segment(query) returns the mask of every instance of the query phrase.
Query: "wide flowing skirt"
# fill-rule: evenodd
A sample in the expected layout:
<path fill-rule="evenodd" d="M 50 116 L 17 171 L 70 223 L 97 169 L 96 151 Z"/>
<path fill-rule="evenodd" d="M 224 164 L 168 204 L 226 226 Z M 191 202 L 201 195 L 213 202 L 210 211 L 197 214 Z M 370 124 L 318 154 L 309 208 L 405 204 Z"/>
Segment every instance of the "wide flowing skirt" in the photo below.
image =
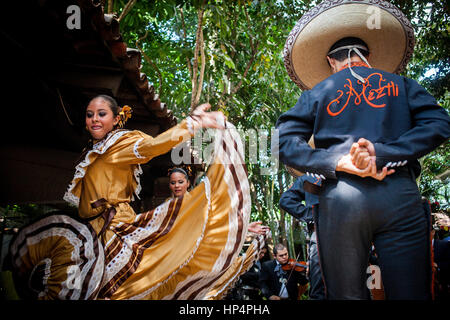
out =
<path fill-rule="evenodd" d="M 16 290 L 22 299 L 71 299 L 75 300 L 94 299 L 98 294 L 104 270 L 104 251 L 95 231 L 91 226 L 68 216 L 54 214 L 43 218 L 21 229 L 11 242 L 9 251 Z"/>
<path fill-rule="evenodd" d="M 249 186 L 242 145 L 238 132 L 231 124 L 227 123 L 228 130 L 216 130 L 213 145 L 213 154 L 211 163 L 202 182 L 182 198 L 174 198 L 148 212 L 136 215 L 133 221 L 124 222 L 120 220 L 120 214 L 116 215 L 108 230 L 105 244 L 103 249 L 97 238 L 80 240 L 84 246 L 91 246 L 94 242 L 99 249 L 96 256 L 92 255 L 90 262 L 103 267 L 101 279 L 97 275 L 94 282 L 92 278 L 77 280 L 80 285 L 79 293 L 89 291 L 90 295 L 84 294 L 68 294 L 65 283 L 74 276 L 74 269 L 84 266 L 89 262 L 74 262 L 73 252 L 77 251 L 76 246 L 68 246 L 69 240 L 64 231 L 57 234 L 47 231 L 47 237 L 39 236 L 34 241 L 29 241 L 30 232 L 25 229 L 19 233 L 20 245 L 14 240 L 11 249 L 15 270 L 20 270 L 19 274 L 28 278 L 33 268 L 51 259 L 50 268 L 46 269 L 44 285 L 40 285 L 43 289 L 39 294 L 39 298 L 82 299 L 86 298 L 109 299 L 219 299 L 246 269 L 247 270 L 257 258 L 264 241 L 259 237 L 242 256 L 241 252 L 247 233 L 251 207 Z M 53 230 L 50 224 L 46 229 Z M 39 234 L 37 230 L 33 234 Z"/>

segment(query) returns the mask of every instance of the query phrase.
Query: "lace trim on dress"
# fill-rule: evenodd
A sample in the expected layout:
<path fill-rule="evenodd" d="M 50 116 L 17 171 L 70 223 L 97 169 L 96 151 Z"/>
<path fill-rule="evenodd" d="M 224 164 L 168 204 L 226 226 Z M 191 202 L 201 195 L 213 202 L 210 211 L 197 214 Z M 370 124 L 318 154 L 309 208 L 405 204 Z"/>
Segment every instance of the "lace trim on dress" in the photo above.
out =
<path fill-rule="evenodd" d="M 137 183 L 137 186 L 134 192 L 134 193 L 139 200 L 140 198 L 139 196 L 141 189 L 142 191 L 142 187 L 140 183 L 140 176 L 143 172 L 141 167 L 139 163 L 134 171 L 134 176 Z M 145 159 L 145 157 L 141 155 L 140 154 L 138 150 L 139 144 L 145 138 L 140 138 L 142 139 L 137 140 L 135 144 L 134 145 L 133 150 L 135 157 L 141 159 Z M 134 195 L 132 195 L 132 199 L 130 200 L 134 201 Z"/>
<path fill-rule="evenodd" d="M 195 131 L 194 133 L 193 123 L 192 123 L 193 121 L 191 117 L 188 117 L 186 118 L 188 130 L 191 135 L 194 135 Z"/>
<path fill-rule="evenodd" d="M 140 181 L 140 176 L 143 172 L 142 168 L 141 168 L 140 164 L 138 164 L 134 171 L 134 176 L 137 183 L 136 189 L 135 189 L 134 193 L 138 199 L 140 199 L 139 195 L 142 189 L 142 187 Z M 134 195 L 132 195 L 132 201 L 134 201 Z"/>
<path fill-rule="evenodd" d="M 135 144 L 133 149 L 134 153 L 137 158 L 144 159 L 145 157 L 141 155 L 140 154 L 138 151 L 138 147 L 139 143 L 144 139 L 142 138 L 138 140 L 137 140 Z"/>
<path fill-rule="evenodd" d="M 43 291 L 38 292 L 38 297 L 41 298 L 47 295 L 48 291 L 48 278 L 50 277 L 51 273 L 51 268 L 52 260 L 49 258 L 45 258 L 37 264 L 36 265 L 31 272 L 29 278 L 28 285 L 33 291 L 37 291 L 32 287 L 31 282 L 31 280 L 37 268 L 41 266 L 43 264 L 45 265 L 44 270 L 44 275 L 42 278 L 42 284 L 44 288 Z"/>
<path fill-rule="evenodd" d="M 79 198 L 72 192 L 78 181 L 76 180 L 83 178 L 86 172 L 85 167 L 87 167 L 91 164 L 90 157 L 92 153 L 102 154 L 106 152 L 117 140 L 125 134 L 129 132 L 129 130 L 117 130 L 109 133 L 106 138 L 96 143 L 90 151 L 86 154 L 85 159 L 76 166 L 75 170 L 75 174 L 70 185 L 63 198 L 67 202 L 78 207 L 79 205 Z M 138 184 L 140 187 L 140 183 L 138 180 Z"/>

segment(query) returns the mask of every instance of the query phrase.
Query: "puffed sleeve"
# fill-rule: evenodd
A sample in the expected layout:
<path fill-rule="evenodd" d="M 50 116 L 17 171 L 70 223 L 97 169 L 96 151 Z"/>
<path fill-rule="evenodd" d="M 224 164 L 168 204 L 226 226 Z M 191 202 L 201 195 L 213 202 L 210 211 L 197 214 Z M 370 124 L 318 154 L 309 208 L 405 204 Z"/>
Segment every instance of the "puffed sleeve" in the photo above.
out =
<path fill-rule="evenodd" d="M 162 133 L 155 137 L 150 136 L 138 130 L 132 131 L 125 134 L 111 146 L 107 153 L 104 154 L 104 162 L 121 164 L 119 163 L 136 164 L 145 163 L 155 157 L 166 153 L 179 144 L 190 139 L 193 135 L 193 131 L 188 129 L 188 121 L 184 119 L 181 123 Z"/>
<path fill-rule="evenodd" d="M 405 87 L 407 91 L 407 97 L 411 116 L 414 124 L 412 128 L 404 133 L 397 140 L 386 143 L 374 143 L 377 167 L 380 168 L 390 162 L 394 162 L 406 160 L 410 161 L 415 160 L 427 154 L 436 148 L 450 137 L 450 118 L 446 110 L 437 104 L 436 100 L 422 87 L 416 81 L 405 78 Z"/>
<path fill-rule="evenodd" d="M 307 172 L 315 174 L 322 175 L 327 178 L 336 178 L 335 169 L 339 160 L 343 155 L 319 148 L 313 149 L 308 145 L 308 141 L 312 135 L 315 121 L 316 113 L 313 102 L 309 100 L 309 91 L 304 91 L 295 106 L 281 115 L 277 121 L 276 125 L 279 135 L 279 159 L 285 164 L 302 172 Z M 272 151 L 276 153 L 277 149 Z"/>

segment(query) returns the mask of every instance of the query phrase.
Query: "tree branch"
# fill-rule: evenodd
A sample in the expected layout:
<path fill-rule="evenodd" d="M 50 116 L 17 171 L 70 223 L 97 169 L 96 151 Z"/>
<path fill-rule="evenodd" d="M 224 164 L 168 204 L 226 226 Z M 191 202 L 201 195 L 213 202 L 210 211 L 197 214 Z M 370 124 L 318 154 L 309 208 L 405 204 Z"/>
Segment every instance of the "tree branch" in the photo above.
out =
<path fill-rule="evenodd" d="M 183 42 L 184 46 L 186 46 L 186 37 L 187 33 L 185 24 L 184 13 L 182 8 L 180 8 L 181 22 L 182 23 L 183 35 L 182 34 Z M 186 57 L 187 66 L 189 73 L 189 75 L 192 82 L 192 72 L 191 63 L 188 57 Z"/>
<path fill-rule="evenodd" d="M 234 86 L 233 87 L 229 94 L 223 103 L 224 104 L 226 104 L 232 96 L 233 95 L 239 90 L 243 83 L 243 82 L 247 75 L 256 58 L 257 50 L 259 45 L 258 41 L 254 44 L 253 38 L 250 32 L 247 34 L 249 35 L 249 39 L 251 50 L 251 57 L 247 64 L 243 74 L 240 81 Z M 252 29 L 251 28 L 251 22 L 246 8 L 245 1 L 243 4 L 244 11 L 248 25 L 248 30 Z M 222 102 L 223 95 L 222 95 L 220 99 Z"/>
<path fill-rule="evenodd" d="M 249 28 L 250 29 L 251 24 L 246 7 L 245 0 L 243 3 L 244 11 Z M 252 51 L 253 52 L 257 51 L 256 50 L 253 44 L 253 40 L 251 35 L 249 32 L 249 40 Z"/>
<path fill-rule="evenodd" d="M 137 0 L 129 0 L 123 9 L 121 13 L 119 18 L 118 19 L 119 22 L 128 14 L 131 9 L 135 4 Z"/>
<path fill-rule="evenodd" d="M 144 36 L 140 38 L 136 41 L 136 45 L 137 49 L 141 52 L 144 58 L 154 69 L 157 72 L 159 80 L 159 87 L 158 91 L 160 96 L 164 95 L 163 94 L 163 83 L 162 76 L 161 72 L 155 63 L 147 56 L 142 48 L 140 48 L 139 43 L 139 42 L 143 40 L 147 37 L 148 33 L 148 30 L 147 30 Z"/>
<path fill-rule="evenodd" d="M 202 85 L 203 83 L 205 69 L 206 63 L 205 51 L 204 47 L 203 30 L 201 30 L 200 37 L 201 37 L 200 46 L 201 63 L 201 67 L 197 88 L 197 92 L 196 97 L 194 103 L 195 106 L 199 104 L 200 99 L 203 87 Z"/>
<path fill-rule="evenodd" d="M 254 48 L 254 50 L 250 59 L 247 64 L 241 79 L 236 86 L 233 86 L 233 88 L 230 93 L 223 102 L 224 106 L 227 103 L 232 96 L 233 95 L 239 90 L 243 83 L 243 82 L 247 75 L 252 65 L 255 60 L 257 51 L 256 51 L 258 47 L 259 43 L 256 43 L 256 45 Z M 222 99 L 224 95 L 223 94 L 220 100 L 222 100 Z"/>
<path fill-rule="evenodd" d="M 194 51 L 193 71 L 192 82 L 191 108 L 192 111 L 196 106 L 195 101 L 197 95 L 198 85 L 197 75 L 198 71 L 198 57 L 202 40 L 202 29 L 203 21 L 204 7 L 205 1 L 204 1 L 198 12 L 198 21 L 196 35 L 196 43 Z M 202 87 L 201 85 L 200 88 Z"/>
<path fill-rule="evenodd" d="M 252 53 L 252 55 L 248 63 L 247 64 L 241 79 L 237 85 L 232 88 L 231 94 L 234 94 L 239 90 L 243 83 L 243 81 L 247 75 L 256 57 L 257 51 L 256 51 L 258 47 L 258 43 L 257 43 Z"/>
<path fill-rule="evenodd" d="M 257 211 L 262 214 L 263 210 L 263 208 L 257 198 L 257 191 L 255 187 L 254 183 L 251 179 L 250 182 L 250 188 L 251 192 L 250 192 L 252 199 L 253 202 L 257 208 Z"/>

